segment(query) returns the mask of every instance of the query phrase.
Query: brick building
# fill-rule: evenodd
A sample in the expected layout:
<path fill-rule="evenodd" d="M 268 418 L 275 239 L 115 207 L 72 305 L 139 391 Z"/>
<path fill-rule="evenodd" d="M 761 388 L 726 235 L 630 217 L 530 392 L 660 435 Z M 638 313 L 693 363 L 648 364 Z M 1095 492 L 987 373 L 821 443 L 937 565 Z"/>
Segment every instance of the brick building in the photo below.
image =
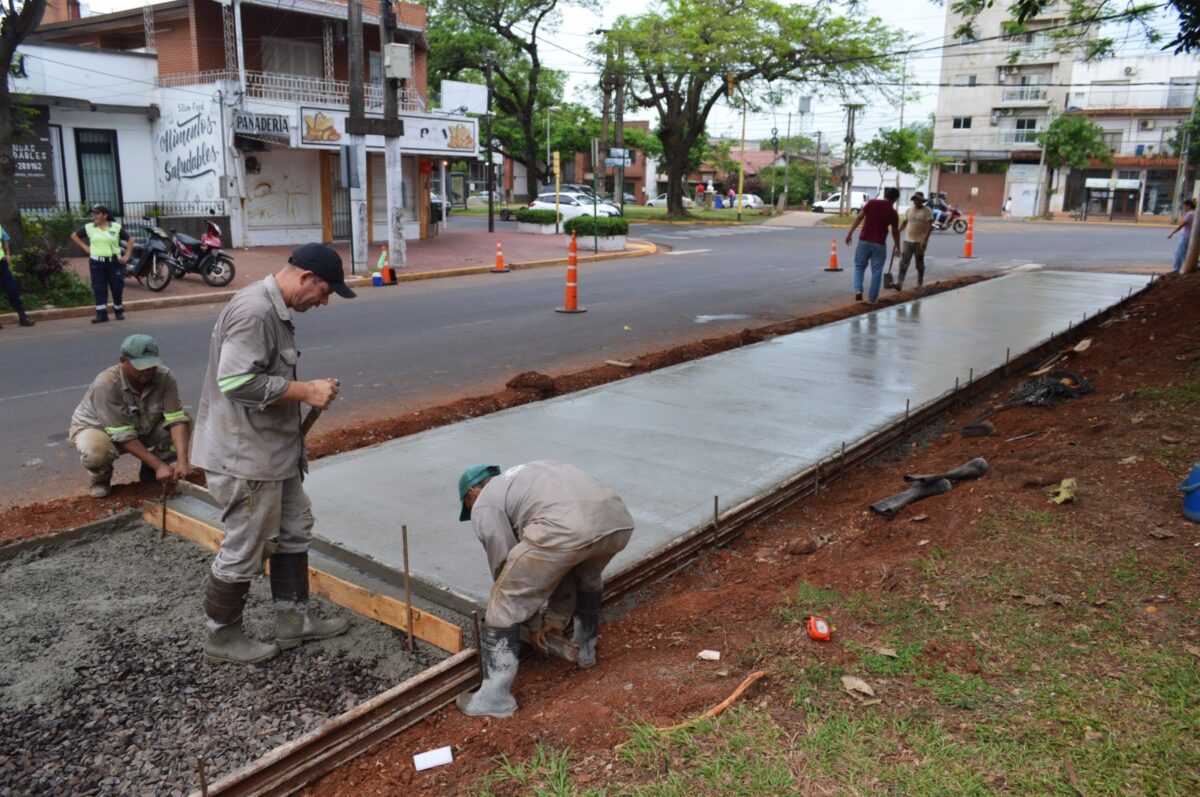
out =
<path fill-rule="evenodd" d="M 75 149 L 64 145 L 57 156 L 65 163 L 79 159 L 79 179 L 64 179 L 59 197 L 68 202 L 169 202 L 220 205 L 229 216 L 234 245 L 263 245 L 349 238 L 351 233 L 349 190 L 339 177 L 348 115 L 349 74 L 345 2 L 300 0 L 283 7 L 270 0 L 179 0 L 98 16 L 80 17 L 77 0 L 50 0 L 43 22 L 31 42 L 87 48 L 91 51 L 156 57 L 156 74 L 140 88 L 149 134 L 102 127 L 99 118 Z M 428 111 L 426 15 L 424 6 L 395 2 L 396 40 L 408 46 L 410 79 L 404 81 L 399 98 L 400 118 L 404 122 L 402 184 L 406 238 L 424 237 L 435 232 L 428 196 L 443 159 L 478 157 L 477 129 L 474 119 Z M 378 0 L 363 0 L 366 115 L 383 115 L 383 67 L 380 49 Z M 367 232 L 373 241 L 387 238 L 383 137 L 366 136 Z M 145 180 L 136 180 L 136 196 L 131 191 L 128 165 L 117 165 L 123 156 L 153 170 L 153 195 L 145 197 Z M 96 82 L 94 73 L 75 75 L 76 83 Z M 69 93 L 47 85 L 45 93 L 50 98 Z M 47 106 L 53 125 L 56 108 L 51 99 Z M 136 154 L 124 139 L 136 141 Z"/>

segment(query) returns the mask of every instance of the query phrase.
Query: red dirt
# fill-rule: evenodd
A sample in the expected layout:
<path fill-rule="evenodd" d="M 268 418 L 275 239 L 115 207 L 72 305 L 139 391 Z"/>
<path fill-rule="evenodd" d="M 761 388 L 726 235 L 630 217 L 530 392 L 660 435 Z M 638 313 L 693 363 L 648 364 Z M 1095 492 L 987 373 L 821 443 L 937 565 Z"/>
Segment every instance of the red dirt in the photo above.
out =
<path fill-rule="evenodd" d="M 364 419 L 318 435 L 309 442 L 309 457 L 315 459 L 391 440 L 556 395 L 569 393 L 709 355 L 860 314 L 874 308 L 864 304 L 852 304 L 817 314 L 684 344 L 638 357 L 629 369 L 608 364 L 556 377 L 526 371 L 509 381 L 504 391 L 468 398 L 399 415 Z M 79 495 L 13 507 L 0 511 L 0 544 L 54 533 L 107 517 L 126 508 L 138 508 L 147 499 L 157 499 L 160 493 L 156 486 L 134 484 L 114 485 L 112 496 L 102 501 Z M 978 281 L 981 277 L 962 277 L 931 284 L 926 293 L 938 293 Z M 880 300 L 883 305 L 911 297 L 907 294 Z M 202 484 L 202 477 L 194 477 L 194 481 Z"/>
<path fill-rule="evenodd" d="M 1022 376 L 1011 377 L 992 394 L 917 433 L 902 445 L 851 471 L 820 494 L 794 503 L 749 527 L 733 547 L 708 554 L 694 566 L 650 590 L 624 618 L 603 624 L 599 666 L 586 672 L 539 656 L 522 662 L 515 693 L 522 708 L 509 720 L 472 719 L 446 708 L 303 792 L 324 797 L 461 794 L 494 769 L 496 756 L 526 760 L 537 742 L 559 749 L 570 747 L 577 781 L 602 783 L 615 746 L 628 737 L 622 726 L 635 719 L 663 727 L 699 713 L 726 697 L 768 652 L 804 649 L 828 663 L 849 655 L 847 647 L 812 643 L 795 624 L 780 623 L 775 607 L 797 581 L 844 591 L 919 591 L 915 561 L 931 550 L 1007 544 L 981 520 L 1001 505 L 1052 514 L 1085 536 L 1098 557 L 1145 551 L 1186 556 L 1200 540 L 1200 529 L 1180 517 L 1177 485 L 1197 453 L 1195 418 L 1164 411 L 1148 391 L 1196 374 L 1200 345 L 1193 309 L 1200 304 L 1200 275 L 1162 280 L 1108 326 L 1093 331 L 1091 348 L 1068 356 L 1059 366 L 1080 372 L 1092 381 L 1097 392 L 1053 409 L 1021 407 L 996 415 L 997 436 L 963 439 L 955 430 L 1012 389 Z M 906 509 L 891 522 L 866 510 L 868 502 L 903 489 L 901 474 L 937 471 L 983 455 L 992 466 L 988 476 Z M 974 645 L 933 643 L 920 655 L 956 672 L 980 672 Z M 1191 595 L 1176 595 L 1139 621 L 1173 635 Z M 1078 595 L 1080 572 L 1061 568 L 1041 571 L 1043 597 L 1053 602 L 1059 593 Z M 422 773 L 414 772 L 411 755 L 445 745 L 454 746 L 455 764 Z M 1078 503 L 1060 507 L 1048 502 L 1046 486 L 1069 476 L 1079 480 Z M 791 542 L 831 532 L 835 540 L 808 557 L 784 553 Z M 753 687 L 742 702 L 765 704 L 772 690 L 770 677 Z M 867 641 L 881 630 L 857 625 L 838 629 L 843 638 Z M 721 663 L 698 662 L 696 653 L 704 647 L 722 651 Z M 920 595 L 926 602 L 954 604 L 955 595 Z M 1176 535 L 1160 541 L 1147 532 Z"/>

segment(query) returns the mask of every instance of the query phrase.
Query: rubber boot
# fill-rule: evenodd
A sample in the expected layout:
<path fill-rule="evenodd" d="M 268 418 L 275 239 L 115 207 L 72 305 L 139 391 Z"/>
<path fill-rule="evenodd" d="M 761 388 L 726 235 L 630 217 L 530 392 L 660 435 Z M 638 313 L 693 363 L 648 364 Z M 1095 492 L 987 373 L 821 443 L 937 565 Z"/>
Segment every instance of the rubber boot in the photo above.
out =
<path fill-rule="evenodd" d="M 308 615 L 309 586 L 308 577 L 308 552 L 295 553 L 275 553 L 270 556 L 270 579 L 276 614 L 276 643 L 280 649 L 292 649 L 305 641 L 326 639 L 344 633 L 350 624 L 344 619 L 321 620 Z"/>
<path fill-rule="evenodd" d="M 89 496 L 93 498 L 104 498 L 109 496 L 111 492 L 111 481 L 113 473 L 112 468 L 101 471 L 89 471 L 91 476 L 89 488 Z"/>
<path fill-rule="evenodd" d="M 602 592 L 579 591 L 577 594 L 572 641 L 579 647 L 577 666 L 582 669 L 590 668 L 596 664 L 596 647 L 598 635 L 599 616 Z"/>
<path fill-rule="evenodd" d="M 102 312 L 98 310 L 95 315 L 91 321 L 92 324 L 100 323 L 104 323 L 108 321 L 107 311 Z"/>
<path fill-rule="evenodd" d="M 209 661 L 245 664 L 263 661 L 274 656 L 280 651 L 275 645 L 256 641 L 246 636 L 242 626 L 242 615 L 250 582 L 225 582 L 210 574 L 204 601 L 204 609 L 207 619 L 207 635 L 203 647 L 204 655 Z"/>
<path fill-rule="evenodd" d="M 977 457 L 963 464 L 943 473 L 937 474 L 909 474 L 904 476 L 904 480 L 908 482 L 932 482 L 943 478 L 955 481 L 978 478 L 987 473 L 988 469 L 988 464 L 985 458 Z"/>
<path fill-rule="evenodd" d="M 460 711 L 468 716 L 490 716 L 500 718 L 510 717 L 518 708 L 517 703 L 511 692 L 517 671 L 520 639 L 520 626 L 496 627 L 485 625 L 481 645 L 484 666 L 483 681 L 478 690 L 461 693 L 455 701 Z"/>
<path fill-rule="evenodd" d="M 947 479 L 942 478 L 932 481 L 917 481 L 907 490 L 874 503 L 870 505 L 870 509 L 889 518 L 894 517 L 900 509 L 910 504 L 928 497 L 944 494 L 952 489 L 952 483 Z"/>

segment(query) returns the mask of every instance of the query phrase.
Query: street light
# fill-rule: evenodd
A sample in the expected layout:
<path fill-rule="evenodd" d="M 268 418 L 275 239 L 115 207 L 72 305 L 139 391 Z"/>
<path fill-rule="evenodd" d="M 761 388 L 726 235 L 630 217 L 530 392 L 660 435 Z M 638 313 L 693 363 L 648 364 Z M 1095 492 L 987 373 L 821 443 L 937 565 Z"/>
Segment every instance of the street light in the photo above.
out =
<path fill-rule="evenodd" d="M 549 173 L 551 162 L 551 152 L 550 131 L 551 113 L 556 110 L 559 110 L 559 106 L 551 106 L 546 109 L 546 162 L 547 170 Z"/>

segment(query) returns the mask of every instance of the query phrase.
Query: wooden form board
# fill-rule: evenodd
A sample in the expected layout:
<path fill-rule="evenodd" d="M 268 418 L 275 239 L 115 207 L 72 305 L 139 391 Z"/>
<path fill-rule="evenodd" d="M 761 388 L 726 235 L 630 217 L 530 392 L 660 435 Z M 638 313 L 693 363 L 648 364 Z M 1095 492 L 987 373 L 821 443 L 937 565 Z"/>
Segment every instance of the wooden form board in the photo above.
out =
<path fill-rule="evenodd" d="M 325 572 L 309 567 L 309 591 L 360 615 L 402 630 L 407 630 L 408 605 L 402 601 L 375 593 Z M 413 607 L 413 635 L 451 654 L 463 650 L 463 630 L 460 626 Z M 170 533 L 198 544 L 212 551 L 218 550 L 224 535 L 222 530 L 167 507 L 167 529 Z M 162 509 L 160 504 L 148 502 L 143 507 L 144 522 L 161 529 Z"/>

